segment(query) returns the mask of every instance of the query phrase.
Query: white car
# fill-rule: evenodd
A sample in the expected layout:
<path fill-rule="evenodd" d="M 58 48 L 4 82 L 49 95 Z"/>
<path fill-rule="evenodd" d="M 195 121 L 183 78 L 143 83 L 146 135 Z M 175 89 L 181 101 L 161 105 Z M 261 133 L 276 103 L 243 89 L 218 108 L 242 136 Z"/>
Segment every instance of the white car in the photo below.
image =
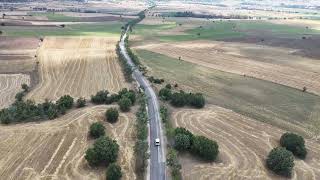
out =
<path fill-rule="evenodd" d="M 160 146 L 160 139 L 158 138 L 156 138 L 154 142 L 155 144 L 155 146 Z"/>

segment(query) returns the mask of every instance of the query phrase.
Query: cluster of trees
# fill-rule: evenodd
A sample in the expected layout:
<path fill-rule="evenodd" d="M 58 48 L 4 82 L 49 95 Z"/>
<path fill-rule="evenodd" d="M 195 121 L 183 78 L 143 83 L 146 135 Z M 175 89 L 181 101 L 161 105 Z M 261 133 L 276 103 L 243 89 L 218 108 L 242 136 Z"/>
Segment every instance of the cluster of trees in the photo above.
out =
<path fill-rule="evenodd" d="M 136 125 L 137 139 L 135 143 L 134 149 L 135 155 L 135 165 L 136 171 L 138 178 L 136 179 L 144 179 L 143 176 L 145 169 L 147 165 L 148 153 L 147 154 L 148 146 L 147 138 L 148 136 L 148 128 L 147 126 L 148 122 L 148 118 L 146 110 L 146 100 L 145 95 L 141 93 L 139 96 L 138 100 L 139 104 L 139 108 L 136 114 L 136 118 L 137 120 Z"/>
<path fill-rule="evenodd" d="M 213 14 L 213 15 L 204 14 L 200 14 L 194 13 L 191 11 L 185 11 L 183 12 L 177 12 L 168 14 L 164 14 L 161 16 L 174 17 L 189 17 L 198 18 L 215 19 L 249 19 L 252 17 L 241 15 L 227 15 L 229 16 Z"/>
<path fill-rule="evenodd" d="M 211 161 L 215 160 L 219 152 L 219 147 L 217 143 L 217 142 L 211 140 L 203 136 L 196 136 L 191 133 L 191 132 L 184 128 L 179 127 L 174 130 L 174 136 L 175 134 L 174 141 L 174 148 L 178 150 L 179 151 L 188 151 L 195 155 L 196 155 L 205 160 Z"/>
<path fill-rule="evenodd" d="M 126 112 L 130 111 L 131 106 L 135 104 L 136 98 L 135 92 L 133 90 L 129 90 L 125 88 L 118 92 L 118 94 L 112 94 L 110 95 L 108 91 L 105 90 L 97 92 L 96 95 L 92 95 L 91 98 L 91 102 L 95 104 L 111 104 L 117 101 L 120 108 L 121 111 Z"/>
<path fill-rule="evenodd" d="M 0 110 L 0 119 L 1 123 L 6 124 L 16 122 L 31 121 L 51 119 L 57 118 L 60 114 L 61 115 L 65 114 L 67 110 L 72 108 L 74 104 L 74 100 L 70 95 L 65 95 L 59 98 L 55 103 L 47 100 L 43 103 L 37 104 L 33 101 L 29 100 L 24 101 L 23 98 L 28 91 L 29 91 L 29 87 L 24 83 L 22 86 L 23 91 L 18 93 L 17 93 L 15 102 L 7 108 Z"/>
<path fill-rule="evenodd" d="M 164 83 L 164 79 L 159 79 L 152 76 L 151 75 L 148 79 L 149 81 L 156 84 L 160 84 Z"/>
<path fill-rule="evenodd" d="M 300 159 L 304 159 L 307 155 L 307 151 L 305 147 L 305 142 L 303 138 L 303 137 L 293 133 L 285 133 L 281 136 L 280 141 L 280 145 L 283 147 L 277 147 L 271 150 L 267 158 L 266 163 L 267 167 L 271 170 L 277 174 L 289 177 L 291 176 L 293 167 L 294 167 L 294 155 Z"/>
<path fill-rule="evenodd" d="M 125 80 L 128 82 L 132 82 L 133 80 L 132 76 L 132 72 L 133 72 L 131 67 L 127 62 L 124 56 L 123 55 L 122 53 L 121 55 L 119 44 L 117 44 L 116 51 L 119 58 L 122 70 L 124 74 Z"/>
<path fill-rule="evenodd" d="M 177 155 L 179 153 L 173 149 L 169 149 L 169 151 L 167 155 L 166 161 L 167 167 L 168 165 L 171 169 L 171 173 L 172 177 L 173 180 L 178 180 L 182 179 L 181 172 L 180 173 L 181 168 L 181 164 L 179 163 Z"/>
<path fill-rule="evenodd" d="M 167 85 L 166 87 L 161 89 L 159 92 L 159 96 L 162 100 L 169 101 L 170 101 L 171 104 L 176 107 L 182 107 L 188 105 L 192 107 L 199 108 L 203 108 L 205 105 L 205 100 L 204 96 L 200 93 L 185 93 L 184 91 L 176 92 L 172 92 L 171 85 L 170 88 Z"/>
<path fill-rule="evenodd" d="M 97 139 L 94 143 L 92 148 L 87 149 L 85 156 L 85 158 L 91 167 L 92 166 L 101 166 L 99 165 L 107 166 L 106 176 L 108 180 L 120 180 L 122 176 L 121 167 L 115 163 L 118 157 L 119 150 L 119 146 L 116 141 L 109 138 L 109 137 L 105 136 L 105 127 L 100 123 L 98 122 L 91 124 L 89 133 L 91 137 Z"/>

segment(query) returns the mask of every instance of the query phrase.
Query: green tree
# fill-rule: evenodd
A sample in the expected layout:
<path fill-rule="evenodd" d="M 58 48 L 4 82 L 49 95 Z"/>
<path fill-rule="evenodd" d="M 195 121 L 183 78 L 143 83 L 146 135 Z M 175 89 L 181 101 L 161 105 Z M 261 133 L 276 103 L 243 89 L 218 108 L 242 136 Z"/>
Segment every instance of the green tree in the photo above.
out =
<path fill-rule="evenodd" d="M 171 168 L 171 172 L 172 178 L 174 180 L 178 180 L 182 179 L 180 171 L 181 167 L 181 166 L 178 160 L 177 153 L 174 149 L 170 149 L 167 155 L 166 162 L 168 167 L 169 166 Z"/>
<path fill-rule="evenodd" d="M 192 138 L 192 143 L 191 150 L 193 153 L 206 160 L 213 161 L 215 160 L 219 152 L 218 148 L 219 148 L 217 143 L 203 136 L 194 136 L 193 140 Z"/>
<path fill-rule="evenodd" d="M 189 136 L 190 139 L 192 139 L 194 135 L 188 130 L 182 127 L 177 127 L 179 128 L 175 128 L 174 133 L 175 136 L 179 134 L 183 134 Z"/>
<path fill-rule="evenodd" d="M 61 97 L 57 100 L 57 102 L 56 103 L 58 107 L 59 110 L 63 111 L 69 109 L 71 109 L 72 108 L 74 103 L 74 99 L 69 95 L 65 95 Z"/>
<path fill-rule="evenodd" d="M 126 97 L 122 97 L 118 102 L 118 104 L 120 108 L 121 111 L 126 112 L 130 111 L 130 106 L 131 108 L 132 103 L 130 99 Z"/>
<path fill-rule="evenodd" d="M 168 99 L 169 101 L 172 95 L 171 89 L 166 88 L 162 88 L 159 92 L 159 97 L 163 100 L 167 101 Z"/>
<path fill-rule="evenodd" d="M 108 122 L 113 123 L 114 123 L 118 120 L 119 114 L 118 110 L 115 108 L 110 108 L 106 111 L 105 115 Z"/>
<path fill-rule="evenodd" d="M 130 99 L 132 105 L 134 104 L 136 100 L 136 96 L 134 91 L 133 90 L 129 90 L 126 88 L 122 89 L 122 90 L 118 92 L 118 97 L 119 95 L 120 99 L 126 97 L 129 99 Z"/>
<path fill-rule="evenodd" d="M 85 158 L 88 162 L 90 166 L 95 166 L 99 164 L 99 159 L 96 152 L 95 152 L 94 148 L 90 148 L 86 151 Z"/>
<path fill-rule="evenodd" d="M 195 93 L 197 94 L 190 94 L 188 98 L 188 99 L 190 106 L 192 106 L 198 108 L 203 108 L 205 104 L 205 100 L 204 96 L 200 93 Z"/>
<path fill-rule="evenodd" d="M 82 97 L 81 96 L 78 100 L 77 98 L 76 106 L 77 108 L 81 108 L 86 106 L 86 99 Z"/>
<path fill-rule="evenodd" d="M 294 166 L 294 161 L 293 154 L 289 151 L 282 147 L 279 147 L 272 149 L 269 154 L 266 161 L 266 164 L 269 169 L 273 171 L 277 174 L 285 176 L 291 176 L 292 170 Z"/>
<path fill-rule="evenodd" d="M 25 92 L 18 92 L 15 96 L 16 101 L 22 101 L 25 94 L 23 93 Z"/>
<path fill-rule="evenodd" d="M 180 92 L 181 93 L 174 93 L 172 94 L 170 103 L 174 106 L 177 107 L 181 107 L 185 106 L 187 101 L 186 97 L 184 93 Z"/>
<path fill-rule="evenodd" d="M 91 98 L 91 102 L 95 104 L 102 104 L 106 103 L 106 100 L 107 102 L 109 92 L 107 90 L 103 90 L 98 92 L 97 91 L 96 95 L 92 95 Z"/>
<path fill-rule="evenodd" d="M 296 156 L 302 159 L 306 159 L 305 158 L 307 154 L 307 151 L 305 146 L 305 142 L 302 136 L 300 136 L 296 134 L 287 132 L 288 133 L 285 133 L 281 136 L 280 141 L 281 146 L 285 148 L 289 151 L 290 151 Z"/>
<path fill-rule="evenodd" d="M 107 169 L 106 175 L 106 179 L 109 180 L 120 180 L 122 176 L 121 167 L 115 163 L 113 163 L 109 165 Z"/>
<path fill-rule="evenodd" d="M 177 134 L 174 139 L 174 145 L 175 149 L 179 150 L 180 151 L 186 151 L 190 149 L 191 145 L 191 140 L 189 136 L 185 134 Z"/>
<path fill-rule="evenodd" d="M 90 136 L 94 138 L 98 138 L 105 135 L 105 127 L 100 122 L 96 122 L 92 124 L 91 124 L 89 132 Z"/>
<path fill-rule="evenodd" d="M 25 92 L 29 92 L 29 86 L 26 84 L 22 84 L 21 86 L 24 91 Z"/>
<path fill-rule="evenodd" d="M 119 146 L 115 140 L 113 140 L 108 137 L 102 136 L 103 137 L 98 138 L 94 144 L 94 151 L 95 151 L 98 158 L 99 162 L 105 165 L 109 165 L 111 163 L 115 162 L 117 159 L 119 150 Z"/>

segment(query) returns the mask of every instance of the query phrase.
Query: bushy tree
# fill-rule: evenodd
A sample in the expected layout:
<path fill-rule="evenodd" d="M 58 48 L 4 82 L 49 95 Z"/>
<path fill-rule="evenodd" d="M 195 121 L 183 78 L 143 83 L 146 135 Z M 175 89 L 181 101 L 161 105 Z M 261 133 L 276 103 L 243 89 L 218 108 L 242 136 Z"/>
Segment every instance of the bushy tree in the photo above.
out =
<path fill-rule="evenodd" d="M 129 99 L 130 99 L 132 105 L 134 104 L 136 100 L 136 96 L 134 91 L 133 90 L 129 90 L 126 88 L 122 89 L 122 90 L 118 92 L 118 97 L 119 95 L 120 99 L 126 97 Z"/>
<path fill-rule="evenodd" d="M 177 134 L 174 139 L 174 146 L 177 150 L 182 151 L 186 151 L 190 149 L 191 145 L 191 140 L 189 136 L 185 134 Z"/>
<path fill-rule="evenodd" d="M 91 102 L 95 104 L 102 104 L 106 103 L 106 100 L 107 102 L 109 92 L 107 90 L 103 90 L 98 92 L 97 91 L 96 95 L 92 95 L 91 98 Z"/>
<path fill-rule="evenodd" d="M 56 105 L 57 105 L 59 110 L 65 110 L 70 109 L 72 108 L 74 103 L 74 99 L 69 95 L 65 95 L 61 97 L 57 100 Z"/>
<path fill-rule="evenodd" d="M 161 99 L 166 101 L 171 99 L 172 94 L 171 89 L 166 88 L 162 88 L 159 92 L 159 96 Z"/>
<path fill-rule="evenodd" d="M 103 136 L 99 138 L 98 138 L 94 144 L 92 150 L 90 150 L 91 148 L 88 149 L 86 153 L 85 158 L 89 163 L 91 165 L 97 165 L 102 164 L 107 166 L 111 163 L 115 162 L 117 159 L 119 150 L 119 146 L 116 141 L 109 138 L 110 137 Z"/>
<path fill-rule="evenodd" d="M 182 179 L 180 171 L 181 167 L 181 166 L 178 160 L 177 153 L 174 149 L 170 149 L 167 155 L 166 161 L 167 165 L 167 166 L 171 167 L 171 171 L 172 179 L 174 180 L 178 180 Z"/>
<path fill-rule="evenodd" d="M 292 170 L 294 166 L 294 161 L 293 154 L 289 151 L 282 147 L 279 147 L 272 149 L 269 154 L 266 161 L 266 164 L 269 169 L 273 171 L 277 174 L 287 176 L 291 176 Z"/>
<path fill-rule="evenodd" d="M 118 104 L 120 108 L 121 111 L 126 112 L 130 111 L 130 106 L 131 108 L 132 103 L 130 99 L 126 97 L 122 97 L 118 102 Z"/>
<path fill-rule="evenodd" d="M 18 92 L 15 96 L 16 101 L 22 101 L 25 94 L 23 93 L 25 92 Z"/>
<path fill-rule="evenodd" d="M 307 151 L 305 146 L 305 142 L 303 138 L 303 137 L 293 133 L 287 133 L 289 132 L 285 133 L 281 136 L 280 141 L 281 146 L 285 148 L 289 151 L 290 151 L 296 156 L 302 159 L 306 159 L 305 158 L 307 154 Z"/>
<path fill-rule="evenodd" d="M 173 89 L 172 88 L 171 84 L 166 84 L 165 88 L 169 89 Z"/>
<path fill-rule="evenodd" d="M 22 84 L 21 86 L 24 91 L 25 92 L 29 92 L 29 86 L 26 84 Z"/>
<path fill-rule="evenodd" d="M 181 93 L 174 93 L 172 94 L 170 103 L 174 106 L 177 107 L 182 107 L 186 105 L 187 101 L 185 94 L 180 92 Z"/>
<path fill-rule="evenodd" d="M 81 96 L 78 100 L 77 98 L 76 106 L 77 108 L 81 108 L 86 106 L 86 99 L 82 97 Z"/>
<path fill-rule="evenodd" d="M 115 108 L 109 108 L 106 112 L 105 116 L 106 116 L 107 121 L 111 123 L 114 123 L 118 120 L 119 114 L 118 110 Z"/>
<path fill-rule="evenodd" d="M 189 105 L 197 108 L 203 108 L 205 104 L 205 100 L 204 96 L 200 93 L 195 93 L 197 94 L 190 94 L 188 97 L 188 99 Z"/>
<path fill-rule="evenodd" d="M 193 153 L 206 160 L 213 161 L 215 160 L 219 152 L 218 148 L 219 148 L 217 143 L 203 136 L 194 136 L 192 140 L 192 144 L 191 149 L 192 153 Z"/>
<path fill-rule="evenodd" d="M 105 135 L 105 127 L 100 122 L 96 122 L 92 124 L 91 124 L 89 133 L 91 137 L 96 138 L 98 138 Z"/>
<path fill-rule="evenodd" d="M 182 127 L 177 127 L 179 128 L 175 128 L 174 133 L 175 136 L 179 134 L 183 134 L 189 136 L 190 139 L 192 139 L 194 135 L 188 130 Z"/>
<path fill-rule="evenodd" d="M 106 175 L 106 179 L 109 180 L 120 180 L 122 176 L 121 167 L 115 163 L 113 163 L 109 165 L 107 169 Z"/>

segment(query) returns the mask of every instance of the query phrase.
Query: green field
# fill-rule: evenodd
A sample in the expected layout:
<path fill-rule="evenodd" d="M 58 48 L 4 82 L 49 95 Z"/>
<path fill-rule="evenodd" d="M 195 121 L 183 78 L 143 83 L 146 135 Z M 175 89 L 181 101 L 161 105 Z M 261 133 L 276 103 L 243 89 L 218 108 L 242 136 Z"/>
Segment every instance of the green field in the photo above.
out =
<path fill-rule="evenodd" d="M 253 78 L 245 77 L 238 75 L 211 69 L 175 59 L 159 54 L 144 50 L 137 50 L 137 54 L 143 63 L 152 69 L 151 74 L 156 77 L 175 82 L 187 89 L 198 92 L 204 93 L 207 97 L 208 102 L 230 109 L 246 116 L 284 128 L 288 130 L 301 131 L 296 128 L 291 126 L 286 122 L 290 122 L 301 127 L 305 127 L 310 130 L 315 127 L 320 128 L 316 114 L 320 111 L 320 97 L 309 93 L 304 93 L 299 90 L 270 82 Z"/>
<path fill-rule="evenodd" d="M 65 15 L 52 12 L 44 12 L 40 13 L 36 12 L 31 12 L 29 13 L 28 14 L 28 15 L 37 16 L 45 16 L 47 17 L 49 21 L 66 22 L 70 22 L 77 21 L 81 18 L 68 16 Z"/>
<path fill-rule="evenodd" d="M 202 39 L 207 40 L 219 40 L 231 38 L 235 38 L 244 37 L 250 35 L 268 35 L 273 36 L 277 38 L 300 38 L 305 35 L 320 35 L 320 31 L 309 29 L 303 27 L 299 27 L 286 25 L 274 24 L 270 22 L 264 21 L 248 21 L 242 20 L 230 21 L 226 20 L 220 21 L 203 21 L 201 24 L 198 20 L 194 28 L 184 31 L 185 34 L 181 35 L 164 35 L 160 33 L 172 29 L 176 28 L 181 25 L 182 26 L 194 22 L 182 21 L 176 18 L 174 22 L 172 18 L 172 20 L 163 24 L 157 25 L 137 25 L 134 30 L 133 34 L 142 36 L 147 39 L 152 38 L 158 39 L 160 41 L 183 41 L 198 40 Z"/>
<path fill-rule="evenodd" d="M 109 22 L 105 23 L 101 23 L 83 24 L 79 24 L 67 25 L 63 28 L 61 27 L 51 27 L 23 26 L 18 27 L 14 26 L 7 26 L 1 27 L 1 31 L 3 31 L 3 34 L 7 36 L 16 36 L 23 37 L 21 36 L 27 37 L 34 36 L 32 37 L 49 36 L 119 36 L 121 32 L 121 28 L 123 25 L 123 23 L 117 22 Z"/>

